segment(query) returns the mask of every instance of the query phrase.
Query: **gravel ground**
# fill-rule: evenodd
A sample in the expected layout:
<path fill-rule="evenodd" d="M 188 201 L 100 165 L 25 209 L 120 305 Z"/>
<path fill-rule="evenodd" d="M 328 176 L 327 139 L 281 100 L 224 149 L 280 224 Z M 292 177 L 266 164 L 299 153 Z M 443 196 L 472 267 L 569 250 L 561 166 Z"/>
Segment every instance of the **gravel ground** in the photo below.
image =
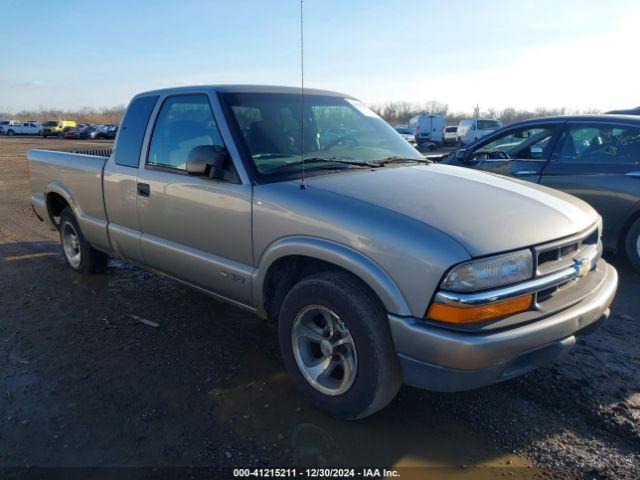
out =
<path fill-rule="evenodd" d="M 460 394 L 440 394 L 404 387 L 395 401 L 380 414 L 351 424 L 330 419 L 306 405 L 284 373 L 278 353 L 275 330 L 257 317 L 117 261 L 111 261 L 107 274 L 84 279 L 65 266 L 55 233 L 37 220 L 31 211 L 25 153 L 27 148 L 57 148 L 89 144 L 55 139 L 0 138 L 0 413 L 0 466 L 197 466 L 370 465 L 394 467 L 431 466 L 440 478 L 491 478 L 512 475 L 519 477 L 640 479 L 640 277 L 621 260 L 612 258 L 621 275 L 620 290 L 612 309 L 614 318 L 595 334 L 581 339 L 573 353 L 561 363 L 499 385 Z M 158 323 L 158 328 L 139 322 L 140 317 Z"/>

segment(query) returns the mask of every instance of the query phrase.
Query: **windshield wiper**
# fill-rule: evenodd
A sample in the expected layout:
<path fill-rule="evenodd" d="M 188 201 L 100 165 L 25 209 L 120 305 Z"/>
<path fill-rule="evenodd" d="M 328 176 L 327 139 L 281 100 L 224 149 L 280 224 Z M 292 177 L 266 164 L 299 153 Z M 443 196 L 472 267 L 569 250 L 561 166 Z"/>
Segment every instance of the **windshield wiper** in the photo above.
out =
<path fill-rule="evenodd" d="M 380 165 L 367 162 L 350 161 L 339 157 L 311 157 L 309 158 L 305 158 L 304 161 L 300 160 L 293 162 L 285 163 L 269 170 L 269 173 L 276 172 L 292 166 L 298 166 L 303 164 L 324 162 L 325 163 L 336 163 L 341 165 L 345 165 L 361 167 L 377 167 Z M 325 169 L 339 169 L 340 165 L 330 166 L 326 165 L 319 167 Z M 315 165 L 314 168 L 318 168 Z"/>
<path fill-rule="evenodd" d="M 429 164 L 433 163 L 433 161 L 425 158 L 423 159 L 410 158 L 410 157 L 391 156 L 384 159 L 379 160 L 375 162 L 375 165 L 382 166 L 393 163 L 405 163 L 409 162 Z"/>

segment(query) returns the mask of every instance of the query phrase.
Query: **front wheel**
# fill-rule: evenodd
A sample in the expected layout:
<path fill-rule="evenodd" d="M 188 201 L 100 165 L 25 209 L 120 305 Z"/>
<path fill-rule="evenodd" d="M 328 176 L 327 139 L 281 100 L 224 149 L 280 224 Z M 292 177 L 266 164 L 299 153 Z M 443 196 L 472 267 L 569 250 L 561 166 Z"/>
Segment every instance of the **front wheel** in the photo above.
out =
<path fill-rule="evenodd" d="M 286 368 L 307 400 L 319 409 L 341 418 L 350 419 L 362 418 L 372 414 L 386 406 L 395 396 L 402 383 L 401 369 L 392 342 L 385 309 L 371 291 L 358 279 L 344 272 L 328 271 L 307 277 L 294 286 L 284 299 L 278 321 L 279 342 Z"/>
<path fill-rule="evenodd" d="M 627 234 L 625 244 L 625 248 L 627 256 L 630 262 L 635 269 L 640 273 L 640 218 L 637 218 L 631 226 Z"/>
<path fill-rule="evenodd" d="M 59 227 L 60 237 L 66 261 L 71 268 L 79 273 L 86 274 L 101 273 L 106 270 L 108 258 L 106 254 L 95 249 L 87 242 L 82 233 L 75 217 L 71 209 L 67 207 L 61 212 Z"/>

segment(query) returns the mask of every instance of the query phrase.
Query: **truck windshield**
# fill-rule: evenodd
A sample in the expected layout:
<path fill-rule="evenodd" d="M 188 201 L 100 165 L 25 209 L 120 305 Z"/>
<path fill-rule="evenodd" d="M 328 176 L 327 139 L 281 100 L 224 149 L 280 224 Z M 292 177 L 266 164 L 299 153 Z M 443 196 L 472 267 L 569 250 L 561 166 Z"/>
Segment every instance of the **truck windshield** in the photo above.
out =
<path fill-rule="evenodd" d="M 49 127 L 54 127 L 58 126 L 58 122 L 54 121 L 49 121 L 45 122 L 44 126 Z"/>
<path fill-rule="evenodd" d="M 392 157 L 413 159 L 425 161 L 423 156 L 416 150 L 388 124 L 362 103 L 354 99 L 319 95 L 308 95 L 304 97 L 304 109 L 302 110 L 301 96 L 296 94 L 248 93 L 225 94 L 225 99 L 257 170 L 260 175 L 269 175 L 298 172 L 302 169 L 301 161 L 304 148 L 304 158 L 310 160 L 305 166 L 305 171 L 328 170 L 327 163 L 335 162 L 335 169 L 352 167 L 359 164 L 363 166 Z M 304 130 L 300 127 L 304 117 Z"/>

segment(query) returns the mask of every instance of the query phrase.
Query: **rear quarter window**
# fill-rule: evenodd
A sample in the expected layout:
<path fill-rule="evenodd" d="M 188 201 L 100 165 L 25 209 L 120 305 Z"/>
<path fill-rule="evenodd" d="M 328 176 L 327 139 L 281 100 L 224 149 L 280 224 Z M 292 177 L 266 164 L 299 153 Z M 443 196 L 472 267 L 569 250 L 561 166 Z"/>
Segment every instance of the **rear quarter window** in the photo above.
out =
<path fill-rule="evenodd" d="M 152 111 L 158 99 L 158 96 L 147 96 L 137 98 L 131 102 L 126 112 L 118 133 L 118 139 L 115 147 L 114 158 L 115 163 L 119 165 L 137 168 L 144 135 Z"/>

